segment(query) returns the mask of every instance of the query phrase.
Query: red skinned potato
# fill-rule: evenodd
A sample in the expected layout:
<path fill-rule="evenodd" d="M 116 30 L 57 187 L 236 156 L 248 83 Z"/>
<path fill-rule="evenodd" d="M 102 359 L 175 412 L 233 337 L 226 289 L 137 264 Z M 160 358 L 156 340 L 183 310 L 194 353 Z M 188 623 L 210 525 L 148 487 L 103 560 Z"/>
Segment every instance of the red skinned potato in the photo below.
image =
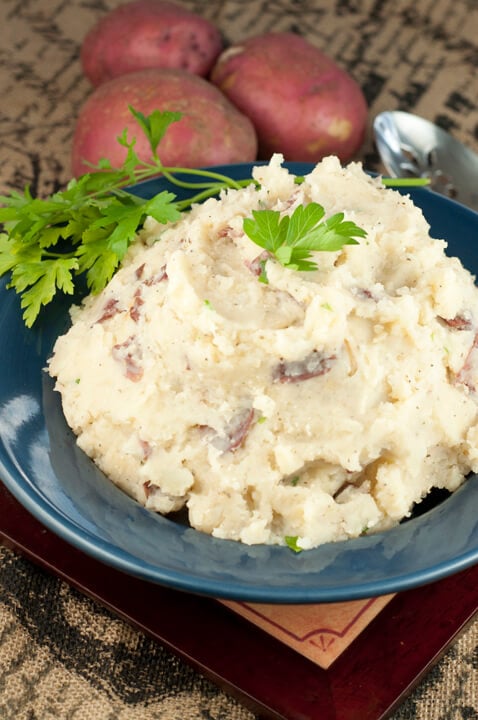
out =
<path fill-rule="evenodd" d="M 92 93 L 81 110 L 76 124 L 72 149 L 72 174 L 77 177 L 91 169 L 83 161 L 95 164 L 102 158 L 108 158 L 113 167 L 121 167 L 126 156 L 126 149 L 118 143 L 117 139 L 126 127 L 129 139 L 137 137 L 135 149 L 140 159 L 147 161 L 151 158 L 151 150 L 139 126 L 129 110 L 129 104 L 146 115 L 156 109 L 181 112 L 183 116 L 169 127 L 159 146 L 158 153 L 164 166 L 196 167 L 256 160 L 257 140 L 253 125 L 217 88 L 202 78 L 182 70 L 150 69 L 124 75 L 101 85 Z"/>
<path fill-rule="evenodd" d="M 157 67 L 183 69 L 202 76 L 207 75 L 223 46 L 222 38 L 218 29 L 209 21 L 184 8 L 162 0 L 134 0 L 118 7 L 103 17 L 86 35 L 81 48 L 81 62 L 84 73 L 95 86 L 121 75 L 143 69 Z"/>
<path fill-rule="evenodd" d="M 367 117 L 367 106 L 363 93 L 355 81 L 322 52 L 298 35 L 284 32 L 253 37 L 238 45 L 232 46 L 220 55 L 209 77 L 253 123 L 258 133 L 260 158 L 267 159 L 275 152 L 282 153 L 287 161 L 317 162 L 326 155 L 336 155 L 344 162 L 352 158 L 361 146 L 365 136 Z"/>

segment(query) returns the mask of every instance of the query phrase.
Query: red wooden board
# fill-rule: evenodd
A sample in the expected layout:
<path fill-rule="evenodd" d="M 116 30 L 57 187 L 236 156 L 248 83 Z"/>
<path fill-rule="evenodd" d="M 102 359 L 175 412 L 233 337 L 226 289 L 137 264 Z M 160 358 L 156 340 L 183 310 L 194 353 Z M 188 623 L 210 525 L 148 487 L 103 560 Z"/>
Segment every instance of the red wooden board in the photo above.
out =
<path fill-rule="evenodd" d="M 214 600 L 165 588 L 128 576 L 89 557 L 69 545 L 47 530 L 26 511 L 0 483 L 0 540 L 66 581 L 156 639 L 237 698 L 262 718 L 292 720 L 383 720 L 399 705 L 456 636 L 478 613 L 478 566 L 436 583 L 396 595 L 390 602 L 328 669 L 324 670 Z"/>

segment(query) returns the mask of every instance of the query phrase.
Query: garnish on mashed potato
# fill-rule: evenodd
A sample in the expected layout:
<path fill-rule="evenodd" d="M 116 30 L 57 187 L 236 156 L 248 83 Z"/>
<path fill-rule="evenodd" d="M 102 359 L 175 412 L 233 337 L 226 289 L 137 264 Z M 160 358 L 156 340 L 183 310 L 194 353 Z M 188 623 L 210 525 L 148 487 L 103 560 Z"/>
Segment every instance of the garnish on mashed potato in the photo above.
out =
<path fill-rule="evenodd" d="M 223 191 L 219 199 L 210 198 L 176 222 L 160 224 L 150 217 L 120 268 L 102 292 L 72 310 L 72 327 L 57 341 L 49 364 L 68 422 L 78 437 L 78 444 L 118 486 L 148 508 L 166 514 L 186 507 L 192 527 L 215 536 L 250 543 L 282 544 L 297 550 L 384 530 L 398 523 L 435 486 L 453 491 L 462 484 L 469 470 L 478 471 L 478 288 L 458 260 L 445 255 L 446 242 L 431 238 L 424 216 L 408 197 L 383 187 L 381 180 L 369 177 L 357 163 L 343 168 L 335 157 L 325 158 L 300 184 L 275 155 L 269 165 L 257 166 L 250 186 Z M 295 221 L 283 219 L 309 215 L 320 204 L 325 220 L 342 213 L 340 221 L 363 231 L 361 243 L 342 243 L 325 253 L 308 246 L 307 273 L 263 243 L 261 255 L 248 233 L 262 210 L 277 228 Z"/>
<path fill-rule="evenodd" d="M 238 181 L 213 169 L 169 168 L 162 163 L 158 153 L 158 147 L 169 126 L 181 118 L 181 113 L 155 110 L 147 116 L 130 106 L 130 110 L 151 148 L 152 162 L 141 161 L 135 150 L 136 138 L 129 139 L 126 129 L 117 140 L 127 151 L 122 167 L 114 169 L 105 157 L 85 175 L 71 180 L 66 189 L 57 192 L 45 199 L 32 197 L 28 186 L 22 194 L 14 191 L 8 196 L 0 196 L 0 221 L 7 232 L 0 233 L 0 276 L 10 273 L 9 288 L 13 288 L 20 296 L 25 324 L 31 328 L 44 306 L 50 304 L 58 292 L 73 295 L 79 278 L 85 278 L 87 288 L 94 293 L 100 292 L 118 269 L 127 251 L 147 217 L 153 217 L 157 222 L 166 224 L 179 218 L 193 203 L 218 194 L 224 188 L 238 188 L 250 183 L 252 179 Z M 277 241 L 268 247 L 284 265 L 292 266 L 292 254 L 306 270 L 307 249 L 327 249 L 314 247 L 320 237 L 321 244 L 340 241 L 340 245 L 360 235 L 360 230 L 343 223 L 340 214 L 315 228 L 309 224 L 317 215 L 317 209 L 307 208 L 308 224 L 299 222 L 299 211 L 295 220 L 281 219 Z M 151 198 L 141 198 L 126 187 L 160 174 L 173 185 L 188 189 L 191 195 L 179 201 L 174 193 L 163 190 Z M 429 182 L 422 178 L 406 179 L 406 184 L 423 184 Z M 402 179 L 382 179 L 383 184 L 403 184 Z M 268 222 L 262 214 L 255 224 L 263 229 Z M 266 281 L 261 258 L 258 267 L 261 280 Z M 256 233 L 259 244 L 263 241 L 263 233 Z"/>

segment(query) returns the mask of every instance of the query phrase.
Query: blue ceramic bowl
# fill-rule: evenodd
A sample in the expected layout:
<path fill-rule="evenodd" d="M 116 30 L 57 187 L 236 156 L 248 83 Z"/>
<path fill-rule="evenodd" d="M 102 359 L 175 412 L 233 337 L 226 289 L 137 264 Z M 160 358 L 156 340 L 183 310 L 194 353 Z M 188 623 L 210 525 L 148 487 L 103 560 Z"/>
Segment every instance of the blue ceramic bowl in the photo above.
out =
<path fill-rule="evenodd" d="M 478 562 L 478 477 L 472 476 L 456 493 L 390 531 L 343 542 L 327 544 L 316 549 L 296 554 L 287 548 L 271 546 L 247 546 L 236 542 L 215 539 L 142 508 L 108 481 L 76 445 L 74 437 L 64 421 L 59 396 L 44 369 L 55 339 L 68 325 L 68 301 L 59 301 L 50 306 L 32 331 L 23 327 L 17 294 L 6 289 L 5 278 L 0 284 L 1 309 L 0 386 L 0 477 L 15 497 L 49 529 L 93 557 L 122 571 L 153 582 L 196 593 L 260 602 L 305 603 L 350 600 L 404 590 L 457 572 Z M 448 239 L 450 254 L 458 256 L 472 273 L 478 273 L 478 214 L 423 188 L 409 192 L 430 222 L 433 236 Z M 164 180 L 154 180 L 134 188 L 139 195 L 149 196 L 168 186 Z M 250 163 L 220 169 L 237 179 L 250 176 Z M 291 162 L 290 169 L 299 175 L 310 171 L 310 166 Z"/>

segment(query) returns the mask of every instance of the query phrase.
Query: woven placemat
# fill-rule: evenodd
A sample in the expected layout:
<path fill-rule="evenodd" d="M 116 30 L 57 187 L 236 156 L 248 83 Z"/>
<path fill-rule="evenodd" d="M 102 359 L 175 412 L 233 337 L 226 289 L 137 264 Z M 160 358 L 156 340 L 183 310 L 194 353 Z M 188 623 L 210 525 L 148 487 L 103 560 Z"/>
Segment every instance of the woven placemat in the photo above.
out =
<path fill-rule="evenodd" d="M 10 550 L 0 549 L 0 719 L 7 720 L 252 720 L 252 714 L 157 644 L 57 579 L 46 574 Z M 364 88 L 370 108 L 370 120 L 383 109 L 409 109 L 443 126 L 478 151 L 478 4 L 473 0 L 278 0 L 272 3 L 265 0 L 177 0 L 181 4 L 217 22 L 228 41 L 236 41 L 265 30 L 290 30 L 301 33 L 347 68 Z M 75 118 L 92 88 L 82 76 L 78 50 L 84 34 L 102 14 L 121 3 L 116 0 L 0 0 L 0 134 L 0 193 L 29 184 L 33 192 L 45 195 L 64 185 L 70 176 L 69 153 Z M 394 720 L 467 720 L 478 719 L 478 626 L 476 622 L 451 648 L 394 716 Z M 367 168 L 381 170 L 369 131 L 361 156 Z"/>
<path fill-rule="evenodd" d="M 253 714 L 174 656 L 159 644 L 131 627 L 94 602 L 9 550 L 0 548 L 0 717 L 5 720 L 254 720 Z M 393 720 L 475 720 L 478 716 L 478 625 L 476 624 L 456 641 L 410 697 L 393 716 Z"/>

